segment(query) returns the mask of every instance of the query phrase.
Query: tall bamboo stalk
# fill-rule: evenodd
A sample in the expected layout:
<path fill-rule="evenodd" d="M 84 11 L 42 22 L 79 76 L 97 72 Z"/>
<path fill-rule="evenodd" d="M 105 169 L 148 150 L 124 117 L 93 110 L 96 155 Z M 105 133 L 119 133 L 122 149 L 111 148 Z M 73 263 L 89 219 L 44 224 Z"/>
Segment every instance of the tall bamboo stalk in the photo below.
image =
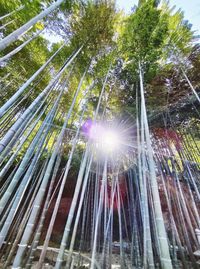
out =
<path fill-rule="evenodd" d="M 37 150 L 34 156 L 28 169 L 25 174 L 21 183 L 18 189 L 18 192 L 16 197 L 9 214 L 7 218 L 4 226 L 1 231 L 0 236 L 0 247 L 1 247 L 6 236 L 9 230 L 9 228 L 15 215 L 25 192 L 32 178 L 32 176 L 34 172 L 35 167 L 43 151 L 42 150 L 43 145 L 45 140 L 46 140 L 48 133 L 51 127 L 51 122 L 52 122 L 58 106 L 61 97 L 63 92 L 64 88 L 63 89 L 58 96 L 56 101 L 53 107 L 50 111 L 42 125 L 39 130 L 35 138 L 36 141 L 40 138 L 37 148 Z M 21 175 L 20 173 L 17 179 L 16 175 L 18 175 L 18 170 L 12 181 L 17 183 Z M 10 185 L 9 188 L 9 192 L 12 193 L 12 189 L 16 188 L 15 187 Z M 34 142 L 30 147 L 33 150 L 36 145 Z M 26 170 L 23 168 L 19 167 L 19 169 Z M 6 192 L 7 193 L 8 189 Z M 2 199 L 3 200 L 4 196 Z"/>
<path fill-rule="evenodd" d="M 58 0 L 49 7 L 33 18 L 25 24 L 10 34 L 6 37 L 1 40 L 0 43 L 0 51 L 4 49 L 9 46 L 9 45 L 15 41 L 22 35 L 31 27 L 46 16 L 53 11 L 58 7 L 65 1 L 63 0 Z"/>
<path fill-rule="evenodd" d="M 172 265 L 170 255 L 168 242 L 162 213 L 160 199 L 158 189 L 158 185 L 156 177 L 155 169 L 155 165 L 153 157 L 153 153 L 151 144 L 150 135 L 147 117 L 145 101 L 144 92 L 143 80 L 142 73 L 142 68 L 140 64 L 139 67 L 140 84 L 141 98 L 141 106 L 143 110 L 144 122 L 145 133 L 148 151 L 150 174 L 151 184 L 155 213 L 158 236 L 160 251 L 160 257 L 163 269 L 172 269 Z"/>
<path fill-rule="evenodd" d="M 19 46 L 4 56 L 0 58 L 0 63 L 6 60 L 7 60 L 17 53 L 21 50 L 34 39 L 41 34 L 44 30 L 43 29 L 39 31 L 38 32 L 23 43 Z"/>
<path fill-rule="evenodd" d="M 64 46 L 64 44 L 46 61 L 27 81 L 18 89 L 18 91 L 3 105 L 0 109 L 0 118 L 2 117 L 11 106 L 17 99 L 27 88 L 31 83 L 46 67 L 48 65 Z"/>
<path fill-rule="evenodd" d="M 42 264 L 45 258 L 47 249 L 52 232 L 58 210 L 62 196 L 65 185 L 69 171 L 70 169 L 73 156 L 77 143 L 80 129 L 85 111 L 85 109 L 84 108 L 79 122 L 79 126 L 75 135 L 71 151 L 70 152 L 65 171 L 62 181 L 59 191 L 56 201 L 56 203 L 53 212 L 50 222 L 49 227 L 47 233 L 42 251 L 40 257 L 38 268 L 42 268 Z M 77 92 L 75 95 L 75 100 L 81 88 L 85 74 L 84 74 L 82 78 L 78 87 Z M 74 106 L 73 104 L 72 102 L 72 106 Z M 67 122 L 68 120 L 68 116 L 67 118 Z"/>
<path fill-rule="evenodd" d="M 80 52 L 82 48 L 81 46 L 74 54 L 70 59 L 68 59 L 64 65 L 54 78 L 53 78 L 49 84 L 39 95 L 32 103 L 17 120 L 14 124 L 9 130 L 3 138 L 1 139 L 0 144 L 0 153 L 1 153 L 9 142 L 20 126 L 26 118 L 28 116 L 32 113 L 33 113 L 36 108 L 40 105 L 40 103 L 44 97 L 45 97 L 48 92 L 57 82 L 61 76 L 65 71 L 68 67 L 73 61 Z"/>

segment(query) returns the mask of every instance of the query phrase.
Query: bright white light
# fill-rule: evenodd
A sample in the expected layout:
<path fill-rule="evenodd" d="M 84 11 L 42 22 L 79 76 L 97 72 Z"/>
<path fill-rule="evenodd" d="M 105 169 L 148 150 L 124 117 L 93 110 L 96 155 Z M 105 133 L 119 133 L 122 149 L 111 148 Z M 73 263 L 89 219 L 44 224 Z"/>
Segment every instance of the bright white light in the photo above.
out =
<path fill-rule="evenodd" d="M 102 140 L 103 146 L 104 147 L 106 151 L 110 152 L 115 150 L 119 147 L 119 143 L 120 143 L 118 135 L 115 132 L 111 131 L 105 131 L 103 134 Z"/>
<path fill-rule="evenodd" d="M 96 124 L 92 126 L 90 130 L 90 138 L 95 142 L 96 148 L 102 152 L 107 153 L 112 153 L 118 150 L 119 149 L 120 139 L 119 135 L 118 134 L 115 130 L 108 129 L 107 130 L 105 126 L 98 124 Z"/>
<path fill-rule="evenodd" d="M 134 135 L 136 132 L 133 122 L 128 119 L 117 120 L 109 121 L 100 121 L 96 122 L 89 119 L 85 124 L 83 129 L 85 135 L 88 139 L 91 149 L 93 156 L 93 160 L 91 169 L 96 173 L 98 167 L 98 173 L 103 173 L 104 169 L 105 160 L 107 161 L 108 169 L 107 171 L 112 174 L 119 174 L 119 172 L 127 170 L 131 166 L 133 165 L 137 153 L 136 151 L 137 149 L 135 145 L 136 138 Z M 103 164 L 98 166 L 97 165 L 97 164 Z"/>

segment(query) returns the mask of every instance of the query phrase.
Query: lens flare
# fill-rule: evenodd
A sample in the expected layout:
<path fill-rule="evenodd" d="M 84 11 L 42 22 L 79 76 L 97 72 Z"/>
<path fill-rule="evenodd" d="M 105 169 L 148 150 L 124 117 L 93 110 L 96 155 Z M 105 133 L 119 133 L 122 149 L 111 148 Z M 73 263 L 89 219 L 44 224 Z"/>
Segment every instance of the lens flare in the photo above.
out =
<path fill-rule="evenodd" d="M 127 118 L 125 119 L 110 120 L 108 121 L 104 120 L 94 121 L 90 119 L 87 119 L 82 128 L 83 133 L 85 137 L 86 137 L 90 144 L 90 148 L 93 154 L 93 160 L 91 170 L 96 171 L 98 165 L 99 173 L 103 172 L 102 168 L 106 158 L 108 165 L 110 174 L 116 174 L 124 171 L 128 169 L 134 162 L 137 149 L 137 139 L 134 124 L 132 119 Z"/>
<path fill-rule="evenodd" d="M 112 150 L 112 152 L 118 149 L 120 144 L 120 139 L 118 134 L 114 131 L 106 131 L 102 134 L 103 146 L 105 150 L 106 151 L 111 152 Z"/>
<path fill-rule="evenodd" d="M 120 142 L 120 138 L 118 133 L 117 132 L 117 131 L 102 125 L 103 124 L 98 123 L 94 123 L 90 128 L 88 135 L 91 140 L 99 150 L 105 153 L 112 153 L 117 150 L 119 149 Z"/>

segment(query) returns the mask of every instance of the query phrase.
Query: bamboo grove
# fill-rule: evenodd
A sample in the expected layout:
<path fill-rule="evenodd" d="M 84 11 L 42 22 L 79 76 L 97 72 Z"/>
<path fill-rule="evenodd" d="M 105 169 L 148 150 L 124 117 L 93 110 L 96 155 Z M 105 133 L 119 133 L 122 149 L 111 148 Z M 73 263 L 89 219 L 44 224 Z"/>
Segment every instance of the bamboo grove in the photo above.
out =
<path fill-rule="evenodd" d="M 200 248 L 200 189 L 199 84 L 200 50 L 194 33 L 180 10 L 172 9 L 167 1 L 160 2 L 152 0 L 140 1 L 129 16 L 116 9 L 114 1 L 67 1 L 63 0 L 51 1 L 6 1 L 2 0 L 0 4 L 0 202 L 0 268 L 89 268 L 93 269 L 120 268 L 198 268 L 198 259 Z M 63 212 L 64 222 L 59 219 L 66 192 L 70 193 L 69 207 L 65 204 Z M 119 137 L 112 136 L 108 139 L 111 130 L 115 130 Z M 182 120 L 182 109 L 186 110 L 187 116 Z M 183 97 L 180 110 L 177 102 Z M 60 231 L 55 238 L 55 229 Z M 52 34 L 55 40 L 49 41 Z M 97 130 L 92 133 L 93 125 Z M 119 145 L 113 145 L 116 139 Z M 170 110 L 174 105 L 177 110 Z"/>

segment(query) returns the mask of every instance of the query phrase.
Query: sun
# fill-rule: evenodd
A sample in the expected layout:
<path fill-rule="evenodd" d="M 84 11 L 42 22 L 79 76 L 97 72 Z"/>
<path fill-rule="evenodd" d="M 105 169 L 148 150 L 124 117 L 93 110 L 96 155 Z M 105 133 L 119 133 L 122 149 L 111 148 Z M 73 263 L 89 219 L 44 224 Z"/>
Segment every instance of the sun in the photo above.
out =
<path fill-rule="evenodd" d="M 104 151 L 109 152 L 113 152 L 118 149 L 119 149 L 120 145 L 120 138 L 118 133 L 114 130 L 110 130 L 108 131 L 104 131 L 102 134 L 102 147 Z"/>
<path fill-rule="evenodd" d="M 96 166 L 101 167 L 102 170 L 103 164 L 106 160 L 108 164 L 110 173 L 114 174 L 118 172 L 122 172 L 126 170 L 135 163 L 136 154 L 137 150 L 137 141 L 135 127 L 134 123 L 132 118 L 127 117 L 125 118 L 121 118 L 113 119 L 109 121 L 103 120 L 95 121 L 88 119 L 84 124 L 82 130 L 85 136 L 89 143 L 93 158 L 91 170 L 96 172 Z"/>

